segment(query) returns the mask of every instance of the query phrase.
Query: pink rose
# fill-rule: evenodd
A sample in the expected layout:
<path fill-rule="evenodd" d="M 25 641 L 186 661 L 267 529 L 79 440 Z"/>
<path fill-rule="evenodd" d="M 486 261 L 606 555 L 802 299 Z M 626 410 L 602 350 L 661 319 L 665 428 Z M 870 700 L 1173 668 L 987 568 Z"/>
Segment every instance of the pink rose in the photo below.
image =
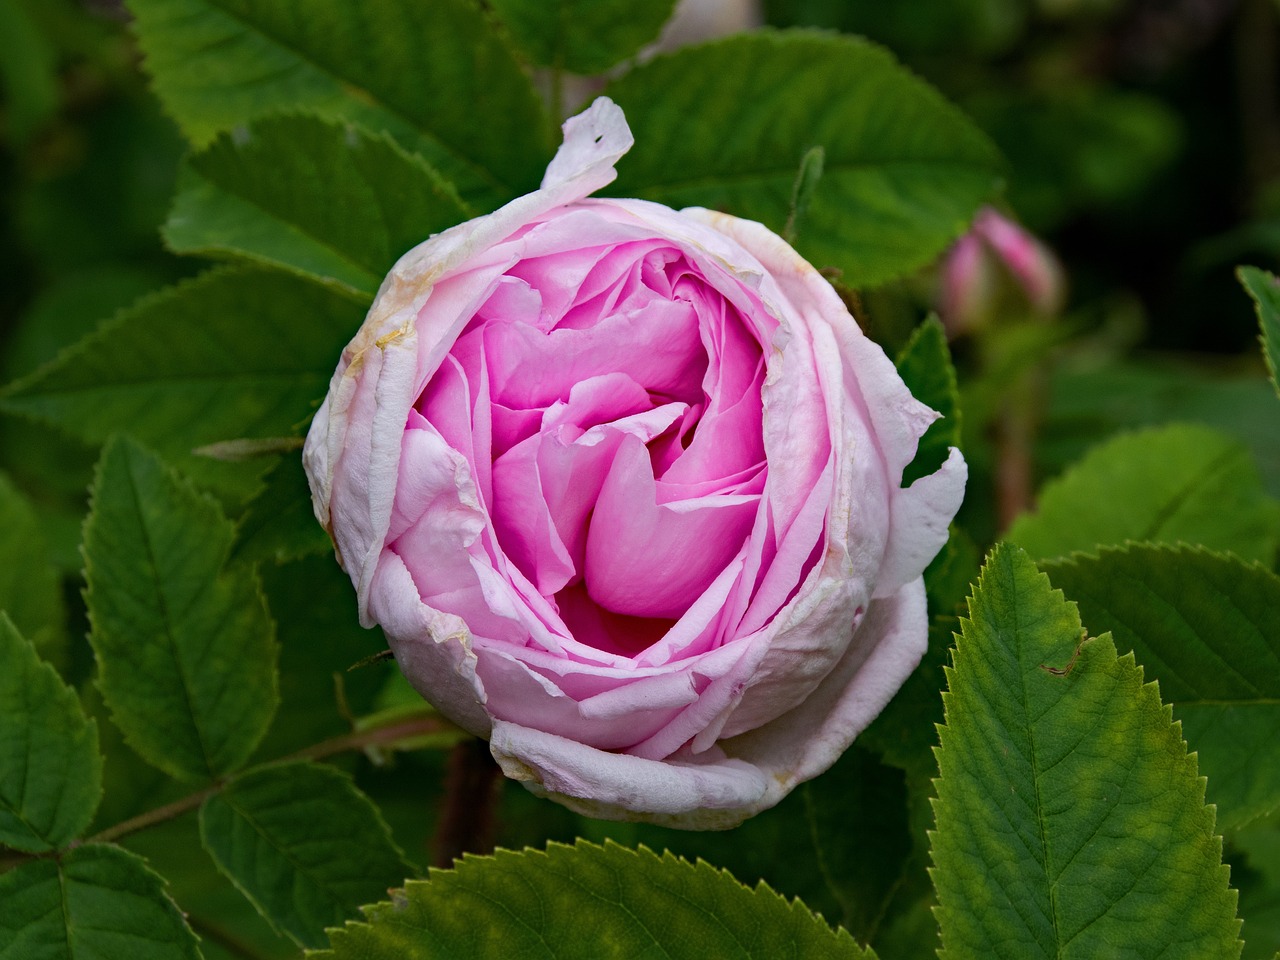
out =
<path fill-rule="evenodd" d="M 830 766 L 895 693 L 926 649 L 926 611 L 921 572 L 943 543 L 962 496 L 967 468 L 956 450 L 938 472 L 902 489 L 901 477 L 934 413 L 912 397 L 879 347 L 866 339 L 829 284 L 776 235 L 757 223 L 702 209 L 674 210 L 650 202 L 587 198 L 615 177 L 613 165 L 634 142 L 620 109 L 604 98 L 565 125 L 565 139 L 538 191 L 423 242 L 399 260 L 343 357 L 307 439 L 304 456 L 317 512 L 357 588 L 362 622 L 382 625 L 405 676 L 447 717 L 485 739 L 507 775 L 586 814 L 702 828 L 731 827 Z"/>

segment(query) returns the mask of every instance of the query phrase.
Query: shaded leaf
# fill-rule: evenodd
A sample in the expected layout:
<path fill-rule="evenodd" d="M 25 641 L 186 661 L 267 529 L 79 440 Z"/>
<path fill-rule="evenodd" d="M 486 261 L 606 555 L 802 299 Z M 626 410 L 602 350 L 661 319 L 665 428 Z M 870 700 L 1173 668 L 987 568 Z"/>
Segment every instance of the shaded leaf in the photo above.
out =
<path fill-rule="evenodd" d="M 277 563 L 330 552 L 333 548 L 332 542 L 315 517 L 311 504 L 309 484 L 300 459 L 297 455 L 281 457 L 265 476 L 263 487 L 250 502 L 244 514 L 239 520 L 234 556 L 251 560 L 267 560 Z"/>
<path fill-rule="evenodd" d="M 624 75 L 606 89 L 639 133 L 635 147 L 620 164 L 614 195 L 645 197 L 676 207 L 698 205 L 761 221 L 779 232 L 787 219 L 797 166 L 810 147 L 825 149 L 824 174 L 813 191 L 798 250 L 817 267 L 837 266 L 851 286 L 873 285 L 912 272 L 929 261 L 964 230 L 975 209 L 996 190 L 1002 161 L 987 138 L 935 90 L 899 65 L 887 51 L 857 38 L 806 31 L 762 31 L 664 55 Z"/>
<path fill-rule="evenodd" d="M 303 109 L 356 121 L 375 131 L 388 131 L 408 148 L 420 153 L 482 211 L 536 187 L 550 154 L 546 140 L 547 124 L 536 94 L 505 45 L 472 0 L 364 0 L 360 3 L 313 3 L 306 0 L 128 0 L 157 95 L 197 147 L 209 143 L 217 133 L 269 113 Z"/>
<path fill-rule="evenodd" d="M 98 662 L 98 686 L 128 744 L 150 763 L 179 779 L 198 780 L 227 774 L 245 762 L 265 732 L 277 704 L 276 649 L 274 630 L 255 570 L 248 564 L 227 562 L 235 530 L 214 504 L 131 440 L 115 439 L 106 446 L 98 468 L 84 540 L 90 637 Z"/>
<path fill-rule="evenodd" d="M 669 854 L 659 857 L 643 847 L 636 852 L 608 842 L 603 848 L 581 841 L 574 846 L 550 844 L 545 852 L 500 850 L 492 857 L 467 857 L 451 870 L 433 870 L 428 881 L 411 881 L 392 901 L 366 908 L 367 923 L 351 923 L 331 932 L 332 948 L 316 956 L 336 960 L 398 960 L 406 956 L 455 960 L 525 956 L 600 960 L 649 956 L 689 960 L 780 957 L 867 958 L 875 955 L 860 948 L 844 930 L 834 931 L 798 901 L 788 903 L 763 884 L 751 890 L 703 861 L 694 866 Z"/>
<path fill-rule="evenodd" d="M 165 890 L 165 883 L 142 859 L 113 845 L 91 844 L 76 849 L 60 859 L 34 860 L 0 876 L 0 960 L 79 960 L 85 958 L 144 960 L 200 960 L 198 941 Z"/>
<path fill-rule="evenodd" d="M 358 906 L 383 896 L 413 871 L 396 848 L 377 809 L 344 774 L 331 767 L 307 763 L 292 763 L 255 769 L 234 779 L 224 790 L 205 801 L 200 814 L 201 840 L 219 867 L 271 923 L 301 946 L 318 947 L 327 944 L 324 929 L 356 916 Z"/>
<path fill-rule="evenodd" d="M 873 942 L 904 880 L 912 851 L 904 773 L 900 770 L 880 763 L 872 753 L 855 744 L 826 773 L 800 787 L 818 861 L 818 866 L 844 912 L 840 923 L 862 943 Z"/>
<path fill-rule="evenodd" d="M 1273 385 L 1280 396 L 1280 279 L 1274 275 L 1254 267 L 1240 267 L 1237 272 L 1238 278 L 1254 301 L 1259 316 L 1261 345 Z"/>
<path fill-rule="evenodd" d="M 174 205 L 163 231 L 167 243 L 177 252 L 222 256 L 243 256 L 326 280 L 334 280 L 371 298 L 389 269 L 403 252 L 430 236 L 469 217 L 453 189 L 419 157 L 407 153 L 386 136 L 375 136 L 356 127 L 307 116 L 287 116 L 261 119 L 246 131 L 222 136 L 187 161 Z"/>
<path fill-rule="evenodd" d="M 1247 559 L 1271 560 L 1275 553 L 1280 520 L 1275 503 L 1265 496 L 1257 470 L 1244 446 L 1212 429 L 1188 424 L 1177 424 L 1115 437 L 1091 450 L 1084 458 L 1041 490 L 1037 512 L 1019 518 L 1007 532 L 1007 539 L 1024 547 L 1035 559 L 1055 557 L 1126 541 L 1186 542 L 1234 552 Z"/>
<path fill-rule="evenodd" d="M 0 35 L 7 39 L 0 47 L 0 79 L 6 104 L 6 134 L 17 144 L 23 144 L 56 114 L 60 99 L 57 70 L 57 52 L 37 24 L 20 3 L 11 1 L 0 4 Z"/>
<path fill-rule="evenodd" d="M 29 500 L 0 472 L 0 611 L 7 612 L 15 626 L 39 648 L 52 644 L 62 638 L 65 614 L 59 575 L 52 564 L 41 521 Z"/>
<path fill-rule="evenodd" d="M 41 662 L 32 644 L 23 638 L 6 615 L 0 615 L 0 721 L 0 844 L 22 851 L 38 852 L 61 847 L 84 831 L 92 818 L 101 792 L 102 758 L 99 752 L 96 724 L 86 718 L 74 691 L 65 685 L 50 665 Z"/>
<path fill-rule="evenodd" d="M 676 6 L 675 0 L 655 0 L 642 4 L 621 0 L 491 0 L 491 6 L 510 28 L 513 40 L 535 64 L 583 74 L 599 73 L 637 52 L 642 46 L 655 40 Z"/>
<path fill-rule="evenodd" d="M 264 466 L 259 462 L 233 463 L 195 455 L 195 448 L 230 439 L 285 436 L 296 432 L 322 399 L 342 348 L 358 328 L 366 302 L 284 273 L 255 267 L 223 267 L 143 299 L 36 372 L 0 393 L 0 409 L 51 422 L 87 441 L 98 444 L 121 429 L 148 444 L 200 482 L 236 491 L 250 489 Z"/>
<path fill-rule="evenodd" d="M 1125 361 L 1056 370 L 1051 387 L 1048 415 L 1037 442 L 1036 461 L 1055 473 L 1082 457 L 1092 445 L 1119 432 L 1171 422 L 1197 422 L 1216 429 L 1246 444 L 1259 467 L 1270 496 L 1280 496 L 1280 418 L 1275 415 L 1275 396 L 1272 386 L 1260 377 L 1229 374 L 1166 356 L 1141 361 Z"/>
<path fill-rule="evenodd" d="M 1190 747 L 1198 753 L 1200 770 L 1208 779 L 1208 799 L 1217 805 L 1219 826 L 1225 831 L 1280 807 L 1280 579 L 1266 570 L 1231 557 L 1193 549 L 1137 544 L 1045 565 L 1047 573 L 1079 606 L 1081 618 L 1090 632 L 1111 631 L 1118 649 L 1132 650 L 1147 676 L 1159 682 L 1162 698 L 1172 703 Z"/>
<path fill-rule="evenodd" d="M 949 447 L 961 445 L 960 401 L 955 370 L 952 363 L 943 326 L 937 316 L 931 316 L 918 326 L 897 357 L 896 364 L 899 372 L 914 397 L 940 413 L 942 417 L 931 425 L 920 441 L 915 458 L 904 473 L 902 485 L 908 486 L 917 479 L 935 472 L 947 458 Z"/>
<path fill-rule="evenodd" d="M 958 636 L 944 696 L 946 723 L 940 730 L 938 795 L 932 849 L 944 957 L 1089 958 L 1112 955 L 1121 944 L 1127 957 L 1202 960 L 1240 955 L 1235 892 L 1230 889 L 1212 809 L 1205 806 L 1203 779 L 1154 683 L 1146 683 L 1131 654 L 1120 659 L 1109 635 L 1085 640 L 1076 610 L 1016 546 L 1000 545 L 989 555 Z"/>

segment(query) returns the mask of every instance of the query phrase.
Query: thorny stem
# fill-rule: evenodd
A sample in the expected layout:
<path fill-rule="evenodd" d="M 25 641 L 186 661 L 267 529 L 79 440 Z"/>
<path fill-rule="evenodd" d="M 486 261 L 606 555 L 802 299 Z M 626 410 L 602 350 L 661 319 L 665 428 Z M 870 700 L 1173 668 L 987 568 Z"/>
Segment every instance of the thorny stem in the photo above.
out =
<path fill-rule="evenodd" d="M 442 717 L 432 714 L 413 718 L 397 724 L 357 731 L 325 740 L 273 762 L 282 763 L 304 760 L 319 760 L 341 753 L 376 746 L 388 746 L 428 734 L 444 733 L 457 728 Z M 114 825 L 82 841 L 72 841 L 68 849 L 87 843 L 105 843 L 112 842 L 146 828 L 175 818 L 198 807 L 207 799 L 223 790 L 228 781 L 220 780 L 204 788 L 170 803 L 145 812 Z M 32 854 L 18 853 L 0 861 L 0 871 L 6 870 L 36 856 Z"/>
<path fill-rule="evenodd" d="M 455 745 L 449 759 L 443 807 L 433 843 L 433 866 L 448 868 L 465 853 L 490 853 L 493 849 L 494 823 L 493 810 L 496 798 L 499 768 L 492 756 L 487 743 L 477 738 L 469 738 Z"/>

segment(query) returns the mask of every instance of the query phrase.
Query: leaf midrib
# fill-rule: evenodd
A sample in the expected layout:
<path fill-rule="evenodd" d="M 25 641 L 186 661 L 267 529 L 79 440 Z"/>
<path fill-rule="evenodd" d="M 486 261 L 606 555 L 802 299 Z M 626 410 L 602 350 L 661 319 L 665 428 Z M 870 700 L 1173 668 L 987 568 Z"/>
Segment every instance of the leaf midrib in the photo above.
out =
<path fill-rule="evenodd" d="M 1030 769 L 1035 798 L 1035 813 L 1037 828 L 1042 846 L 1044 879 L 1049 899 L 1049 910 L 1054 942 L 1055 957 L 1062 958 L 1063 942 L 1059 918 L 1057 887 L 1050 864 L 1051 860 L 1047 826 L 1044 814 L 1045 804 L 1041 789 L 1041 771 L 1036 748 L 1035 725 L 1030 712 L 1031 697 L 1027 685 L 1028 671 L 1023 667 L 1022 658 L 1023 647 L 1022 638 L 1024 632 L 1019 601 L 1019 587 L 1016 576 L 1011 576 L 1010 583 L 1013 629 L 1018 640 L 1018 655 L 1016 661 L 1019 670 L 1022 692 L 1021 703 L 1030 754 Z"/>
<path fill-rule="evenodd" d="M 164 583 L 156 557 L 150 529 L 146 521 L 137 487 L 132 454 L 124 448 L 128 469 L 129 489 L 145 549 L 145 555 L 155 588 L 155 593 L 169 652 L 179 675 L 182 696 L 187 708 L 186 718 L 195 735 L 207 772 L 214 776 L 216 772 L 201 726 L 197 720 L 194 704 L 191 695 L 191 681 L 181 657 L 179 644 L 175 640 L 172 619 L 164 589 Z"/>

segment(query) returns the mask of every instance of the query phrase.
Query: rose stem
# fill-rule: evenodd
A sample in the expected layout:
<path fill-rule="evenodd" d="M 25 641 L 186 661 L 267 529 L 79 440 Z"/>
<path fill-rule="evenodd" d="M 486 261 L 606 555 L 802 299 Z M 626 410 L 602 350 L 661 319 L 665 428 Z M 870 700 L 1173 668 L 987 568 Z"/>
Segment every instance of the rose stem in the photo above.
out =
<path fill-rule="evenodd" d="M 1000 411 L 996 424 L 996 453 L 995 476 L 998 530 L 1002 533 L 1008 529 L 1014 520 L 1032 506 L 1034 485 L 1032 455 L 1036 425 L 1036 412 L 1039 408 L 1036 370 L 1023 375 Z"/>
<path fill-rule="evenodd" d="M 433 842 L 433 866 L 450 868 L 454 861 L 465 853 L 487 854 L 493 851 L 494 827 L 494 807 L 498 796 L 499 770 L 486 742 L 477 738 L 469 738 L 456 744 L 449 757 L 443 806 Z"/>

